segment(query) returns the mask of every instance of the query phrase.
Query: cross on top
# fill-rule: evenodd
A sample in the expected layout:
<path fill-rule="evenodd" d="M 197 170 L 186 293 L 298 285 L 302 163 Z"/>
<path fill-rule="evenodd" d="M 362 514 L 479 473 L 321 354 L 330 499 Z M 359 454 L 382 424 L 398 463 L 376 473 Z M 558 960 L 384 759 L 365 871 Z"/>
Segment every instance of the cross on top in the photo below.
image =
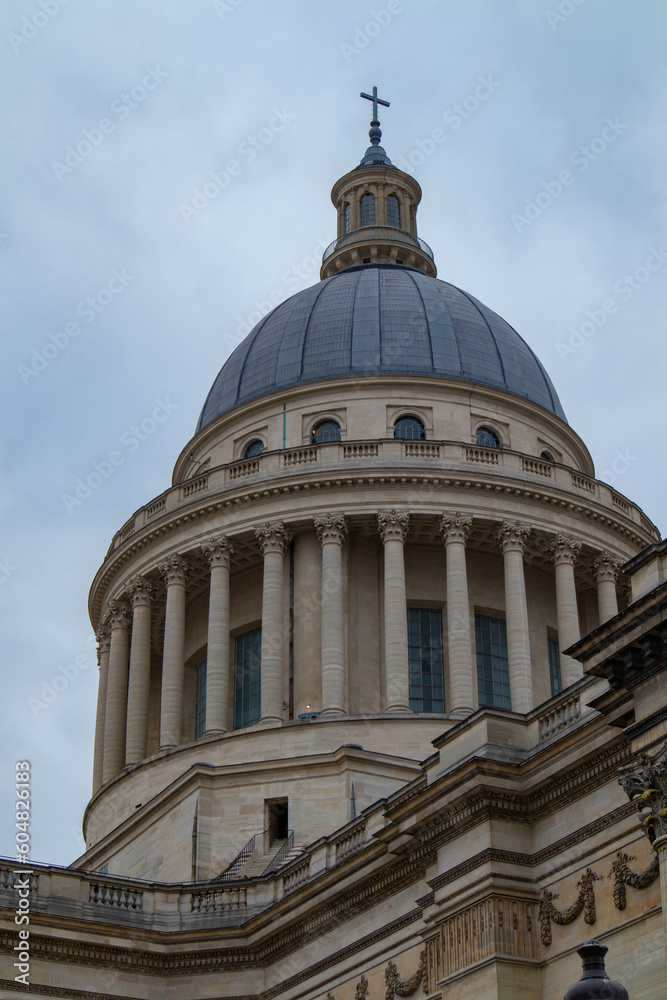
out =
<path fill-rule="evenodd" d="M 372 124 L 379 124 L 378 115 L 378 104 L 383 106 L 390 107 L 390 102 L 379 98 L 377 92 L 377 86 L 373 87 L 372 95 L 362 92 L 360 93 L 360 97 L 371 101 L 373 105 L 373 117 Z"/>

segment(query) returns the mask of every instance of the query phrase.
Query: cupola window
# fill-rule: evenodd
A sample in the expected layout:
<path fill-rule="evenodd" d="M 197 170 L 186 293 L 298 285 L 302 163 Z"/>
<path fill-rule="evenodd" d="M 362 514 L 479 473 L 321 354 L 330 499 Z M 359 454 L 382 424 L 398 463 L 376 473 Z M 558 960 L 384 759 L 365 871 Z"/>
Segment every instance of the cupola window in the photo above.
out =
<path fill-rule="evenodd" d="M 400 204 L 398 198 L 394 195 L 389 195 L 387 201 L 387 221 L 389 226 L 400 229 L 401 225 L 401 217 Z"/>
<path fill-rule="evenodd" d="M 425 438 L 425 430 L 423 422 L 417 417 L 410 415 L 399 417 L 394 426 L 394 437 L 398 439 L 409 440 L 421 440 Z"/>
<path fill-rule="evenodd" d="M 246 446 L 243 457 L 247 459 L 259 456 L 264 451 L 264 443 L 259 439 L 255 439 Z"/>
<path fill-rule="evenodd" d="M 360 226 L 374 226 L 376 222 L 376 213 L 375 198 L 373 194 L 367 193 L 362 196 L 360 203 Z"/>
<path fill-rule="evenodd" d="M 317 424 L 313 429 L 311 433 L 312 439 L 315 444 L 322 444 L 331 442 L 340 441 L 340 426 L 335 420 L 325 420 Z"/>
<path fill-rule="evenodd" d="M 497 433 L 489 427 L 483 426 L 477 429 L 476 436 L 476 443 L 480 446 L 490 448 L 500 448 L 500 439 Z"/>
<path fill-rule="evenodd" d="M 552 455 L 547 451 L 542 451 L 540 455 L 540 459 L 545 462 L 552 463 L 555 461 Z"/>
<path fill-rule="evenodd" d="M 344 208 L 344 234 L 348 234 L 350 231 L 350 205 L 351 204 L 347 203 Z"/>

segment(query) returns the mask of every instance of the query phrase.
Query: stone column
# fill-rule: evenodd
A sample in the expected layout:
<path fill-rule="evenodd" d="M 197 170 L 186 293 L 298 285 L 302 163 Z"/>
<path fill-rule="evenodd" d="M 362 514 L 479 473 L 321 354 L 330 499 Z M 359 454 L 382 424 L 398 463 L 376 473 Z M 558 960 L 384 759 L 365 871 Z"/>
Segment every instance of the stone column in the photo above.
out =
<path fill-rule="evenodd" d="M 225 733 L 230 727 L 229 719 L 230 711 L 230 563 L 235 550 L 229 539 L 224 535 L 217 538 L 211 538 L 200 547 L 210 565 L 210 584 L 206 678 L 206 733 Z"/>
<path fill-rule="evenodd" d="M 114 600 L 109 606 L 110 643 L 104 731 L 104 747 L 103 784 L 121 771 L 125 761 L 125 748 L 128 674 L 129 618 L 129 608 L 123 603 Z"/>
<path fill-rule="evenodd" d="M 531 662 L 528 619 L 523 560 L 526 541 L 531 529 L 518 521 L 503 521 L 496 534 L 502 549 L 504 560 L 504 569 L 507 637 L 512 711 L 520 713 L 527 713 L 533 708 Z"/>
<path fill-rule="evenodd" d="M 293 628 L 294 658 L 294 712 L 296 716 L 306 712 L 320 712 L 322 707 L 321 632 L 321 587 L 322 551 L 314 530 L 298 532 L 294 540 L 294 605 Z"/>
<path fill-rule="evenodd" d="M 566 688 L 583 676 L 583 668 L 579 662 L 564 654 L 563 650 L 566 649 L 580 638 L 580 631 L 574 571 L 574 566 L 582 543 L 569 535 L 558 533 L 549 547 L 554 556 L 558 631 L 562 687 Z"/>
<path fill-rule="evenodd" d="M 103 781 L 104 741 L 105 718 L 110 646 L 110 627 L 106 624 L 100 624 L 97 630 L 96 635 L 98 646 L 97 655 L 99 667 L 99 677 L 96 720 L 94 747 L 93 776 L 93 794 L 95 794 L 101 786 Z"/>
<path fill-rule="evenodd" d="M 621 561 L 604 549 L 594 561 L 594 567 L 596 571 L 599 615 L 599 624 L 602 624 L 618 614 L 618 608 L 616 588 L 616 581 L 622 565 Z"/>
<path fill-rule="evenodd" d="M 442 515 L 440 533 L 445 543 L 446 555 L 446 601 L 449 681 L 449 700 L 448 711 L 455 716 L 464 717 L 474 712 L 474 683 L 473 660 L 470 624 L 470 610 L 466 562 L 466 543 L 473 519 L 457 512 L 452 515 Z"/>
<path fill-rule="evenodd" d="M 262 609 L 261 668 L 261 722 L 275 724 L 283 721 L 284 687 L 284 655 L 285 625 L 283 609 L 284 556 L 291 536 L 282 521 L 273 524 L 267 524 L 255 530 L 264 558 Z"/>
<path fill-rule="evenodd" d="M 322 547 L 322 595 L 321 628 L 322 716 L 345 714 L 345 660 L 342 555 L 342 547 L 347 529 L 346 519 L 343 515 L 327 513 L 313 518 L 317 535 Z"/>
<path fill-rule="evenodd" d="M 392 511 L 388 513 L 378 513 L 378 524 L 384 547 L 384 604 L 386 707 L 387 712 L 409 712 L 409 678 L 407 612 L 404 557 L 404 543 L 408 528 L 409 514 Z"/>
<path fill-rule="evenodd" d="M 153 587 L 151 582 L 138 575 L 128 584 L 128 591 L 133 605 L 133 619 L 130 658 L 127 716 L 127 730 L 125 764 L 141 762 L 146 756 L 150 679 L 151 633 L 151 622 Z"/>
<path fill-rule="evenodd" d="M 173 555 L 158 567 L 167 585 L 162 673 L 160 728 L 160 749 L 178 746 L 181 741 L 184 676 L 185 606 L 185 588 L 187 564 L 183 558 L 178 555 Z"/>

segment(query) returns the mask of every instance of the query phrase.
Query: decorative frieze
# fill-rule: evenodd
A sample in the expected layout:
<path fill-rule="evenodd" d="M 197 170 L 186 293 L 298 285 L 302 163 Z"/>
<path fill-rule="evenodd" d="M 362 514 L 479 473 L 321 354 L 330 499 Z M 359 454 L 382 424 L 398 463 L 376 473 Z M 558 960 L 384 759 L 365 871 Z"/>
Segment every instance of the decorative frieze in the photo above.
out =
<path fill-rule="evenodd" d="M 326 514 L 314 516 L 313 521 L 318 538 L 321 544 L 330 543 L 342 545 L 347 531 L 347 522 L 344 514 L 338 514 L 324 513 Z"/>
<path fill-rule="evenodd" d="M 429 968 L 437 968 L 442 961 L 442 976 L 450 976 L 467 967 L 499 953 L 525 959 L 536 959 L 538 951 L 536 911 L 538 905 L 530 900 L 501 896 L 493 896 L 474 904 L 447 919 L 442 926 L 442 960 L 432 947 L 429 953 Z M 434 992 L 438 979 L 431 979 L 428 992 Z"/>
<path fill-rule="evenodd" d="M 541 940 L 543 945 L 547 946 L 552 943 L 552 933 L 551 924 L 566 925 L 572 923 L 583 911 L 585 922 L 590 925 L 594 924 L 596 920 L 596 907 L 594 883 L 603 880 L 603 876 L 597 874 L 588 867 L 584 874 L 577 883 L 578 894 L 574 902 L 567 908 L 559 911 L 554 905 L 553 900 L 558 899 L 560 895 L 549 890 L 543 891 L 540 901 L 539 917 L 541 929 Z"/>
<path fill-rule="evenodd" d="M 255 534 L 258 540 L 263 556 L 268 554 L 266 553 L 275 552 L 284 555 L 291 538 L 291 534 L 283 522 L 276 522 L 272 524 L 267 522 L 265 525 L 255 529 Z"/>
<path fill-rule="evenodd" d="M 635 800 L 644 832 L 652 844 L 660 838 L 667 836 L 667 740 L 652 753 L 638 753 L 637 762 L 619 769 L 619 782 L 631 801 Z"/>
<path fill-rule="evenodd" d="M 409 513 L 398 513 L 394 508 L 389 512 L 379 512 L 377 516 L 379 531 L 383 542 L 395 540 L 404 543 L 407 534 L 409 522 Z"/>
<path fill-rule="evenodd" d="M 659 861 L 658 854 L 654 855 L 647 868 L 638 873 L 631 870 L 629 866 L 629 862 L 636 860 L 636 856 L 618 852 L 609 872 L 609 877 L 614 883 L 613 895 L 615 907 L 619 910 L 625 910 L 627 903 L 626 886 L 642 890 L 652 884 L 660 875 Z"/>

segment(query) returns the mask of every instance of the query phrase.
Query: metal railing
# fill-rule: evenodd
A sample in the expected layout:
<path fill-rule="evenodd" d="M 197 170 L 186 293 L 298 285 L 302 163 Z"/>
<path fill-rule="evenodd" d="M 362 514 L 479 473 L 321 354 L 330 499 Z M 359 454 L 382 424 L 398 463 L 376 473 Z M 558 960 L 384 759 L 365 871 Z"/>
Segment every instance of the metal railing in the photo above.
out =
<path fill-rule="evenodd" d="M 344 246 L 369 239 L 391 239 L 391 235 L 400 237 L 401 242 L 412 243 L 433 260 L 434 256 L 433 251 L 425 241 L 411 233 L 395 227 L 373 225 L 361 227 L 336 239 L 325 249 L 322 259 L 322 264 L 337 250 Z"/>
<path fill-rule="evenodd" d="M 281 867 L 294 845 L 294 831 L 289 831 L 287 839 L 280 849 L 261 873 L 261 877 L 265 876 Z"/>
<path fill-rule="evenodd" d="M 220 875 L 210 881 L 214 883 L 219 883 L 233 880 L 239 871 L 254 853 L 257 843 L 257 839 L 265 836 L 266 830 L 261 833 L 256 834 L 250 839 L 231 863 Z"/>

